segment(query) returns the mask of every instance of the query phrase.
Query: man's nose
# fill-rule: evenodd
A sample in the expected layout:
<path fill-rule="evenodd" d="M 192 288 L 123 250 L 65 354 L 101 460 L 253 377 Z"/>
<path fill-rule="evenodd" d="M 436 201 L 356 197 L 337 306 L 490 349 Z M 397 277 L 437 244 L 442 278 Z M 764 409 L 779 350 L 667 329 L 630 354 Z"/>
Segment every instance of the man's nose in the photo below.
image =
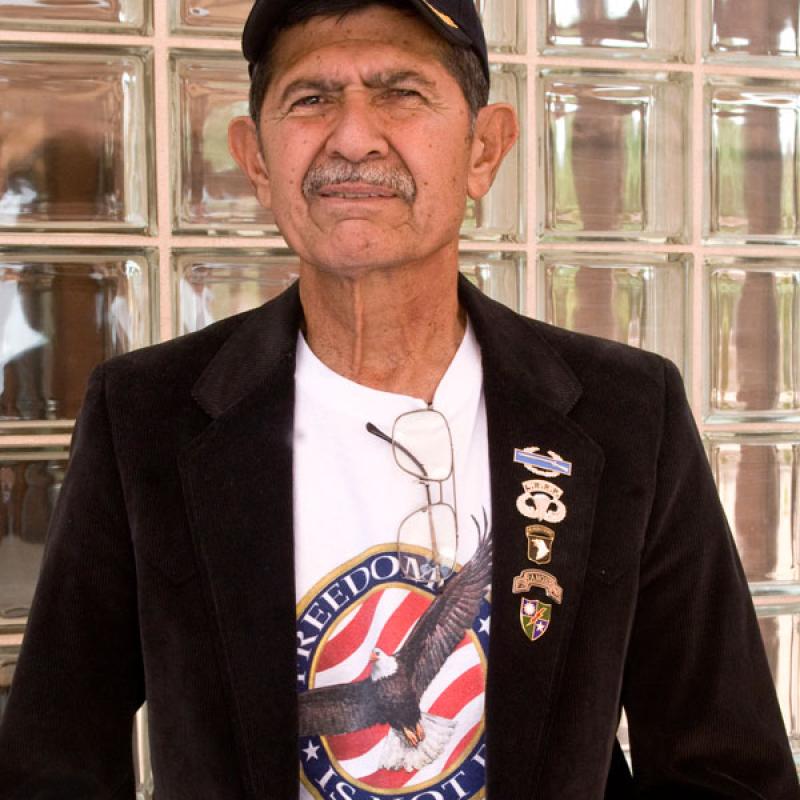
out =
<path fill-rule="evenodd" d="M 388 154 L 389 146 L 384 134 L 380 110 L 375 107 L 368 93 L 357 92 L 343 97 L 336 118 L 334 127 L 330 134 L 326 143 L 326 156 L 339 157 L 355 163 L 374 158 L 384 157 Z"/>

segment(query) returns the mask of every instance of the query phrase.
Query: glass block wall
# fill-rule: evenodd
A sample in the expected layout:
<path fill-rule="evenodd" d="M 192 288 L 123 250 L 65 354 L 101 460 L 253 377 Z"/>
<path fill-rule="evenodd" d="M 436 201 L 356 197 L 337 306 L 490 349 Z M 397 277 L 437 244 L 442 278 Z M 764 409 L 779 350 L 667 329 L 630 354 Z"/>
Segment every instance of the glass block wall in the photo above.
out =
<path fill-rule="evenodd" d="M 486 200 L 469 205 L 463 225 L 462 268 L 486 292 L 532 316 L 662 353 L 679 364 L 756 600 L 785 719 L 800 759 L 800 371 L 800 0 L 478 0 L 492 51 L 492 95 L 518 107 L 523 133 Z M 226 149 L 226 127 L 231 115 L 246 113 L 247 78 L 236 37 L 251 0 L 0 0 L 0 495 L 5 523 L 0 532 L 0 712 L 23 631 L 49 516 L 66 463 L 70 432 L 91 367 L 111 355 L 189 332 L 270 298 L 295 278 L 296 264 L 268 214 L 257 205 Z M 144 798 L 149 794 L 144 714 L 135 733 Z"/>

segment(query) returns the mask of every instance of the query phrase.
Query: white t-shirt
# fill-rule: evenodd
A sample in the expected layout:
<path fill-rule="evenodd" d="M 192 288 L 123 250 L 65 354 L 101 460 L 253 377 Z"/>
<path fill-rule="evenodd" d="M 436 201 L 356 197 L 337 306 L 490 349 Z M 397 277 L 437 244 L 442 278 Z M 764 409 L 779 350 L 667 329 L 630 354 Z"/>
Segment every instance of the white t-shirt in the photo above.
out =
<path fill-rule="evenodd" d="M 489 634 L 488 568 L 476 554 L 481 538 L 487 551 L 491 513 L 487 433 L 479 346 L 470 327 L 436 391 L 432 407 L 445 416 L 453 439 L 458 523 L 457 563 L 461 569 L 476 555 L 458 590 L 475 595 L 476 616 L 441 667 L 429 668 L 424 679 L 415 678 L 420 698 L 408 687 L 397 695 L 405 710 L 389 722 L 362 726 L 359 720 L 372 714 L 379 680 L 399 680 L 393 656 L 406 665 L 421 640 L 413 636 L 415 624 L 460 575 L 454 575 L 438 590 L 405 577 L 397 553 L 397 530 L 404 518 L 427 503 L 423 485 L 396 465 L 392 445 L 365 430 L 368 421 L 390 436 L 397 416 L 427 406 L 421 399 L 372 389 L 348 380 L 324 366 L 299 336 L 297 353 L 294 440 L 294 520 L 298 639 L 298 690 L 301 694 L 300 798 L 372 800 L 382 796 L 395 800 L 484 797 L 483 705 Z M 453 504 L 452 479 L 443 484 L 443 502 Z M 325 734 L 326 726 L 340 724 L 346 719 L 347 732 Z M 399 721 L 414 713 L 419 706 L 419 727 Z M 426 648 L 413 661 L 420 665 L 434 648 Z M 357 694 L 344 696 L 341 686 L 350 684 Z M 303 698 L 303 691 L 325 687 L 329 688 Z M 474 576 L 472 588 L 466 587 L 467 575 Z M 488 586 L 475 591 L 475 579 Z"/>

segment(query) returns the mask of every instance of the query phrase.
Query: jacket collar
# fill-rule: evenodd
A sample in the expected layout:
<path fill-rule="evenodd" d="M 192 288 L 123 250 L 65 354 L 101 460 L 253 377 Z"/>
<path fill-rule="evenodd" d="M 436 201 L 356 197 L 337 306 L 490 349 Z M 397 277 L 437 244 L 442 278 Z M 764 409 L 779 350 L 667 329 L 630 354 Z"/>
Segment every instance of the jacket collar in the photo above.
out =
<path fill-rule="evenodd" d="M 547 340 L 545 328 L 488 299 L 462 277 L 459 284 L 460 299 L 470 318 L 482 351 L 492 484 L 492 524 L 494 543 L 490 653 L 486 698 L 488 796 L 493 797 L 533 797 L 543 763 L 546 737 L 555 715 L 560 680 L 586 570 L 602 452 L 567 415 L 578 401 L 582 388 L 567 364 Z M 295 615 L 292 520 L 292 439 L 296 336 L 303 315 L 296 284 L 275 300 L 247 315 L 196 382 L 192 394 L 213 421 L 179 458 L 197 556 L 209 608 L 216 625 L 221 665 L 243 768 L 253 798 L 290 798 L 297 792 L 297 770 L 285 767 L 297 762 Z M 518 511 L 525 481 L 537 478 L 514 460 L 515 448 L 551 450 L 573 465 L 572 476 L 540 479 L 558 485 L 566 513 L 563 521 L 549 525 L 556 533 L 552 562 L 543 568 L 556 579 L 564 595 L 559 605 L 535 588 L 522 595 L 513 592 L 514 578 L 536 565 L 529 562 L 525 528 L 536 521 Z M 549 630 L 535 642 L 526 637 L 520 619 L 521 597 L 548 602 L 551 607 Z M 530 755 L 520 759 L 520 746 Z M 287 698 L 276 706 L 275 696 Z M 514 729 L 513 741 L 505 733 Z"/>
<path fill-rule="evenodd" d="M 461 275 L 459 281 L 459 298 L 472 322 L 486 363 L 496 367 L 494 375 L 504 389 L 533 392 L 541 403 L 562 414 L 567 414 L 580 396 L 581 386 L 561 357 L 540 335 L 533 324 L 485 295 Z M 298 284 L 296 283 L 278 297 L 246 315 L 243 322 L 219 350 L 195 384 L 192 393 L 199 404 L 212 418 L 216 418 L 267 381 L 274 372 L 289 368 L 293 369 L 297 334 L 302 318 Z"/>

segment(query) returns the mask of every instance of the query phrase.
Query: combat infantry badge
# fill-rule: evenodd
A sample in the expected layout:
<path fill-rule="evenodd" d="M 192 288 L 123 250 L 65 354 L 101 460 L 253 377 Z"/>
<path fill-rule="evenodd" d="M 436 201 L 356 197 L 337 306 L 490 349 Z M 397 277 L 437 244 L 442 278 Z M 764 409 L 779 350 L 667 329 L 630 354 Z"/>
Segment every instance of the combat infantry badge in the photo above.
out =
<path fill-rule="evenodd" d="M 524 633 L 530 641 L 536 641 L 544 635 L 550 625 L 552 605 L 542 602 L 543 601 L 522 598 L 520 609 L 520 622 Z"/>

